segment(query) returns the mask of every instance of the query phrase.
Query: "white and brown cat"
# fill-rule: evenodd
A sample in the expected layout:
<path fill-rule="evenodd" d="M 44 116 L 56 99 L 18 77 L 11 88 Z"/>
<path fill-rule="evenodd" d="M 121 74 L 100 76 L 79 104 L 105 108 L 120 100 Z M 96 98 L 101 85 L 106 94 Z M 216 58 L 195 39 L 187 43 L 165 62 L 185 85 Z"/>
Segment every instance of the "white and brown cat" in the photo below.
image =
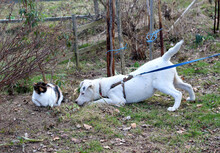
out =
<path fill-rule="evenodd" d="M 63 96 L 61 91 L 59 87 L 58 86 L 51 83 L 50 83 L 39 82 L 34 84 L 34 89 L 32 97 L 32 100 L 36 106 L 42 106 L 46 107 L 47 106 L 53 107 L 54 106 L 60 106 L 61 103 L 63 99 Z"/>

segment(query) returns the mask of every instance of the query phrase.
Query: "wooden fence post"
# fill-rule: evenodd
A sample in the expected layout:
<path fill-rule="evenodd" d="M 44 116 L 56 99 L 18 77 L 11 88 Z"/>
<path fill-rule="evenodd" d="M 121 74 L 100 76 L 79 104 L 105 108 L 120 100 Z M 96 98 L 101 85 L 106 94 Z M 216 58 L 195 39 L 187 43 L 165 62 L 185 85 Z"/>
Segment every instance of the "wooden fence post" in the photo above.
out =
<path fill-rule="evenodd" d="M 106 17 L 107 21 L 107 38 L 106 36 L 107 42 L 107 51 L 108 51 L 110 52 L 107 52 L 107 74 L 108 77 L 116 75 L 115 74 L 115 66 L 114 55 L 113 51 L 111 51 L 109 50 L 113 50 L 114 46 L 114 35 L 115 33 L 114 28 L 115 12 L 114 3 L 115 5 L 115 0 L 108 0 L 107 3 L 107 13 Z"/>
<path fill-rule="evenodd" d="M 117 20 L 118 36 L 120 48 L 123 48 L 123 40 L 122 35 L 121 24 L 121 20 L 120 5 L 120 0 L 116 0 L 116 12 L 117 16 L 116 14 Z M 125 67 L 124 54 L 124 50 L 120 50 L 121 67 L 121 73 L 124 74 L 125 74 Z"/>
<path fill-rule="evenodd" d="M 219 30 L 219 24 L 220 16 L 219 18 L 220 11 L 220 7 L 219 9 L 220 5 L 220 0 L 218 0 L 218 5 L 217 3 L 218 8 L 218 12 L 217 23 L 217 30 Z"/>
<path fill-rule="evenodd" d="M 76 17 L 73 13 L 72 18 L 73 29 L 74 41 L 74 47 L 73 48 L 75 53 L 76 63 L 76 68 L 79 69 L 79 60 L 78 45 L 77 30 L 77 26 Z"/>
<path fill-rule="evenodd" d="M 159 29 L 161 29 L 160 32 L 160 38 L 161 52 L 161 57 L 164 53 L 164 48 L 163 35 L 163 31 L 162 27 L 163 29 L 162 25 L 162 21 L 161 8 L 161 0 L 158 0 L 158 9 L 159 23 Z"/>

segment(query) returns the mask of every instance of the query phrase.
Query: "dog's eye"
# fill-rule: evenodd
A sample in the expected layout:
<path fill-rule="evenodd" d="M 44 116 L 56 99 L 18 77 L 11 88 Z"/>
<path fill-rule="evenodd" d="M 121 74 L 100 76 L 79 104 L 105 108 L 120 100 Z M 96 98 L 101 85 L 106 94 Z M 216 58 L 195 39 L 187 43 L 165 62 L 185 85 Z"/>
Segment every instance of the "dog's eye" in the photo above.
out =
<path fill-rule="evenodd" d="M 83 92 L 85 89 L 85 87 L 83 87 Z"/>

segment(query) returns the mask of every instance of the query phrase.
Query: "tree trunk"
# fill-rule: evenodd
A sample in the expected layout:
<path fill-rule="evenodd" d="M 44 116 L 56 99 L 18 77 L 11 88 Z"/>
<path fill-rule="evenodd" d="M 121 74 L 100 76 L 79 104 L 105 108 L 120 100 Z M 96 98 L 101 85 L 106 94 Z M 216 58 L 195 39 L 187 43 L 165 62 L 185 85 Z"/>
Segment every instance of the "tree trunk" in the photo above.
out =
<path fill-rule="evenodd" d="M 108 0 L 107 3 L 108 4 L 107 7 L 107 17 L 106 15 L 107 23 L 107 52 L 108 50 L 107 55 L 107 75 L 108 77 L 116 75 L 115 74 L 115 67 L 114 54 L 112 50 L 113 50 L 114 46 L 114 40 L 115 30 L 114 26 L 115 16 L 115 8 L 114 3 L 115 5 L 115 0 Z"/>
<path fill-rule="evenodd" d="M 164 47 L 163 36 L 163 32 L 162 27 L 163 29 L 162 25 L 162 21 L 161 6 L 161 0 L 158 0 L 158 9 L 159 23 L 159 29 L 161 29 L 160 32 L 160 38 L 161 52 L 161 57 L 164 53 Z"/>

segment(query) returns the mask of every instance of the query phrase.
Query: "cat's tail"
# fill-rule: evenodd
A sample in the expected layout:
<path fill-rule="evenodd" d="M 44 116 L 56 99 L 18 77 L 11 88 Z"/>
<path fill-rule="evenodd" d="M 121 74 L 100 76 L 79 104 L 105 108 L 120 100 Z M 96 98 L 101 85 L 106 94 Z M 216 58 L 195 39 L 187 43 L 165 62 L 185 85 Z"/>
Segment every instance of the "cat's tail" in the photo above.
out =
<path fill-rule="evenodd" d="M 174 47 L 170 48 L 162 57 L 163 60 L 165 61 L 169 61 L 172 56 L 176 54 L 179 50 L 184 41 L 185 40 L 181 40 L 181 41 L 177 43 Z"/>

